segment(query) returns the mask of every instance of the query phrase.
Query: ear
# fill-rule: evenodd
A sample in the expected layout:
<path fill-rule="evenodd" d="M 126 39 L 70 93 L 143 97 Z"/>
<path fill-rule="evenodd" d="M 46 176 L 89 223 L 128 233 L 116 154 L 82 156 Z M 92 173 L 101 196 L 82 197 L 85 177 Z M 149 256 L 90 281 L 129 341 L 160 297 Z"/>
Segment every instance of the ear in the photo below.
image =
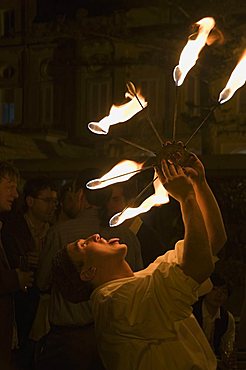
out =
<path fill-rule="evenodd" d="M 28 207 L 32 207 L 34 200 L 34 198 L 30 196 L 27 196 L 25 200 Z"/>
<path fill-rule="evenodd" d="M 90 281 L 94 279 L 96 275 L 96 267 L 92 266 L 91 267 L 85 270 L 82 270 L 80 273 L 80 279 L 83 281 Z"/>

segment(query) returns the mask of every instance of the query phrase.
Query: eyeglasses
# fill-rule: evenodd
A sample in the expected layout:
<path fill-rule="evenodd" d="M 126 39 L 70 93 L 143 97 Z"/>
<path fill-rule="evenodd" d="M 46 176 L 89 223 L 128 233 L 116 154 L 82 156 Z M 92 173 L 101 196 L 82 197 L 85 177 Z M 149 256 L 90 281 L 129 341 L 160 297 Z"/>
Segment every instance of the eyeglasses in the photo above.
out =
<path fill-rule="evenodd" d="M 34 199 L 40 200 L 48 204 L 52 204 L 56 206 L 60 203 L 55 199 L 51 198 L 44 198 L 34 197 Z"/>

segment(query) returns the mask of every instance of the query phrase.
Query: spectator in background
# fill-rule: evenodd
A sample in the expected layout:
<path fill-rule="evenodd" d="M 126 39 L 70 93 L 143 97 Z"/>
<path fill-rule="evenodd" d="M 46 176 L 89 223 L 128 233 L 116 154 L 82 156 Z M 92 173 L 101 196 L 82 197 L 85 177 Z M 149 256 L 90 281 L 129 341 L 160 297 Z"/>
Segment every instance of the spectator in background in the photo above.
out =
<path fill-rule="evenodd" d="M 63 222 L 77 217 L 80 211 L 82 206 L 82 202 L 83 190 L 81 186 L 81 181 L 79 176 L 75 181 L 70 181 L 61 186 L 58 192 L 58 205 L 56 215 L 56 223 Z"/>
<path fill-rule="evenodd" d="M 221 369 L 236 369 L 235 344 L 235 320 L 232 314 L 225 308 L 225 304 L 228 298 L 229 292 L 229 288 L 225 280 L 221 276 L 216 273 L 213 273 L 210 278 L 213 284 L 212 290 L 208 293 L 200 298 L 193 306 L 193 313 L 203 330 L 210 344 L 216 355 L 221 361 Z"/>
<path fill-rule="evenodd" d="M 34 279 L 36 279 L 36 272 L 39 260 L 40 254 L 43 248 L 45 237 L 53 218 L 57 202 L 56 194 L 52 182 L 46 177 L 35 177 L 27 180 L 24 185 L 23 190 L 23 209 L 10 217 L 4 225 L 2 232 L 2 240 L 11 268 L 20 268 L 34 273 Z M 33 365 L 34 346 L 35 342 L 30 339 L 30 335 L 36 341 L 39 334 L 36 332 L 39 331 L 38 325 L 31 331 L 39 304 L 39 291 L 35 283 L 27 292 L 20 291 L 15 294 L 15 313 L 19 342 L 19 349 L 16 354 L 17 361 L 20 369 L 31 370 Z"/>
<path fill-rule="evenodd" d="M 0 329 L 0 369 L 5 370 L 12 370 L 16 368 L 14 362 L 11 349 L 15 348 L 16 344 L 16 336 L 14 314 L 14 293 L 21 290 L 25 293 L 29 286 L 30 288 L 33 280 L 32 273 L 21 271 L 18 267 L 14 268 L 10 265 L 7 255 L 3 247 L 1 237 L 0 242 Z M 2 214 L 11 210 L 14 200 L 18 198 L 17 185 L 19 178 L 19 173 L 17 169 L 9 163 L 0 160 L 0 213 Z M 2 226 L 2 222 L 0 222 L 0 230 Z"/>

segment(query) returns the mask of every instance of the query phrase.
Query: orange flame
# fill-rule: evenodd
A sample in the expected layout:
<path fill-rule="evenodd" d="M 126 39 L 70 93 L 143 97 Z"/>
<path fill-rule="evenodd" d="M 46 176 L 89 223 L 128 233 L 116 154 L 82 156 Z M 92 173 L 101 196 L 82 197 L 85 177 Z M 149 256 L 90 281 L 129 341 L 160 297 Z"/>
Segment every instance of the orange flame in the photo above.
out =
<path fill-rule="evenodd" d="M 220 104 L 222 104 L 229 100 L 234 94 L 237 90 L 245 84 L 246 80 L 246 49 L 245 49 L 242 56 L 239 61 L 237 65 L 233 71 L 225 87 L 221 92 L 218 100 Z"/>
<path fill-rule="evenodd" d="M 153 178 L 157 178 L 154 182 L 154 187 L 155 193 L 151 195 L 151 196 L 144 200 L 140 206 L 135 208 L 128 207 L 124 210 L 121 212 L 116 214 L 110 219 L 109 224 L 112 227 L 117 226 L 124 222 L 126 220 L 134 217 L 142 213 L 144 213 L 148 211 L 154 206 L 158 206 L 165 203 L 169 202 L 169 198 L 168 194 L 166 190 L 157 176 L 156 170 Z"/>
<path fill-rule="evenodd" d="M 125 122 L 131 118 L 137 113 L 147 106 L 148 103 L 146 102 L 144 97 L 140 93 L 136 93 L 136 95 L 132 95 L 130 92 L 126 92 L 124 97 L 131 99 L 129 102 L 119 106 L 112 105 L 109 115 L 105 117 L 98 122 L 89 122 L 88 127 L 93 133 L 106 135 L 108 133 L 110 126 L 120 123 Z"/>
<path fill-rule="evenodd" d="M 199 26 L 198 33 L 196 39 L 192 39 L 190 35 L 190 37 L 180 56 L 179 63 L 175 68 L 173 72 L 173 77 L 176 84 L 178 86 L 182 85 L 183 82 L 190 69 L 195 65 L 201 50 L 205 45 L 208 41 L 208 37 L 210 32 L 215 26 L 215 22 L 214 18 L 210 17 L 206 17 L 195 23 L 195 24 Z"/>
<path fill-rule="evenodd" d="M 133 161 L 129 160 L 126 160 L 122 161 L 116 165 L 108 172 L 100 178 L 89 181 L 86 185 L 87 188 L 92 190 L 95 189 L 100 189 L 108 186 L 115 183 L 126 181 L 136 174 L 143 167 L 144 163 L 140 163 Z"/>

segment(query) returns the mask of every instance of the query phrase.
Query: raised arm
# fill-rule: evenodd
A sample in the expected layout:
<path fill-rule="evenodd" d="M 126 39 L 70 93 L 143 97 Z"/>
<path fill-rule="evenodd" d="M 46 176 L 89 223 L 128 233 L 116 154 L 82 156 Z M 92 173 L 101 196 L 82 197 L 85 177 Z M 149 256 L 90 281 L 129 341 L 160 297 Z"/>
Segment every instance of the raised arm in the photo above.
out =
<path fill-rule="evenodd" d="M 201 283 L 209 277 L 214 267 L 212 259 L 212 255 L 206 227 L 203 216 L 196 198 L 196 195 L 191 181 L 179 165 L 175 165 L 163 160 L 162 163 L 162 181 L 168 193 L 180 203 L 181 210 L 185 229 L 183 261 L 180 266 L 186 275 L 190 276 L 199 283 Z"/>
<path fill-rule="evenodd" d="M 192 182 L 196 197 L 198 203 L 203 216 L 207 231 L 209 240 L 212 250 L 213 255 L 217 255 L 226 242 L 227 238 L 222 215 L 216 199 L 213 193 L 206 180 L 205 171 L 204 167 L 202 163 L 195 154 L 191 153 L 190 158 L 185 169 L 186 174 L 189 176 Z"/>

